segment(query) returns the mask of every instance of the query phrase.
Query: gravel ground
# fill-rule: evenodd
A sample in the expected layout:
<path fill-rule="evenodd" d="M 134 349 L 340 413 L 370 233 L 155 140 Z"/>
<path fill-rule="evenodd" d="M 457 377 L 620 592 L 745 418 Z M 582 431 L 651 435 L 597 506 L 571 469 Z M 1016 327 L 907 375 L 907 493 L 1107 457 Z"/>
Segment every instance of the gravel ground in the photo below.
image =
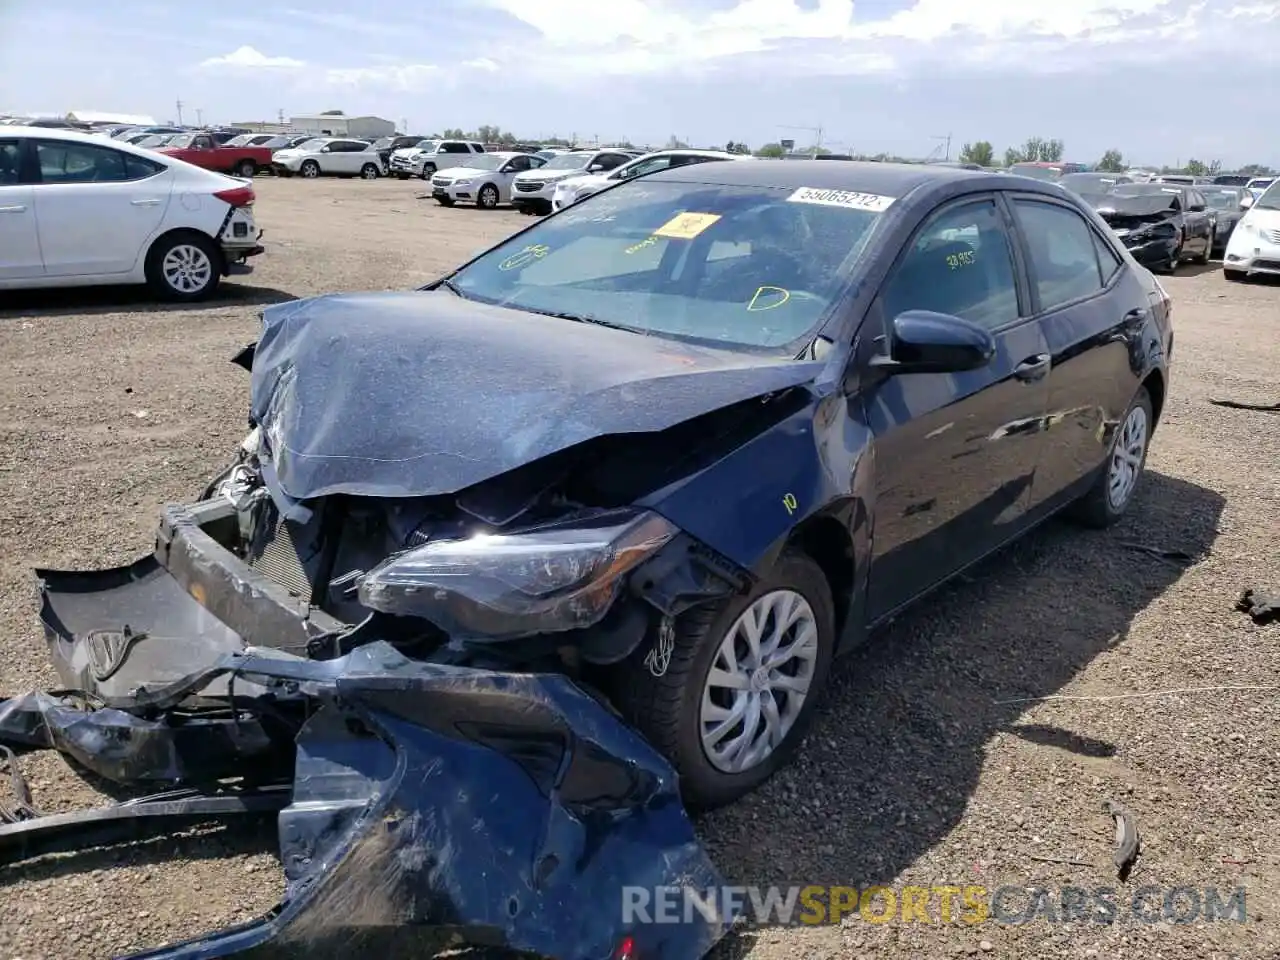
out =
<path fill-rule="evenodd" d="M 1176 302 L 1177 343 L 1170 394 L 1139 500 L 1121 528 L 1101 535 L 1053 523 L 940 593 L 840 667 L 820 718 L 797 764 L 746 801 L 704 819 L 699 827 L 714 857 L 734 883 L 1046 888 L 1117 886 L 1121 911 L 1118 921 L 987 923 L 942 922 L 935 898 L 928 923 L 847 918 L 837 925 L 755 930 L 734 936 L 716 950 L 722 957 L 807 957 L 1232 958 L 1273 956 L 1280 952 L 1280 768 L 1274 719 L 1280 680 L 1280 627 L 1259 628 L 1232 607 L 1241 588 L 1280 583 L 1276 469 L 1280 416 L 1210 406 L 1209 396 L 1274 403 L 1280 362 L 1280 285 L 1225 283 L 1218 268 L 1186 268 L 1166 284 Z M 257 212 L 269 247 L 252 277 L 227 284 L 211 304 L 172 310 L 120 290 L 9 296 L 0 311 L 0 502 L 0 690 L 11 695 L 55 683 L 34 619 L 30 567 L 90 568 L 127 562 L 148 549 L 161 504 L 191 497 L 242 436 L 247 378 L 226 360 L 254 336 L 261 304 L 332 291 L 411 287 L 530 221 L 513 213 L 441 208 L 416 198 L 420 183 L 261 180 Z M 166 840 L 0 867 L 0 959 L 99 959 L 253 917 L 274 904 L 283 886 L 270 832 L 208 830 Z M 1127 910 L 1133 891 L 1146 886 L 1234 889 L 1245 886 L 1248 922 L 1140 923 Z M 38 806 L 58 812 L 102 802 L 102 795 L 54 756 L 24 758 Z M 1128 805 L 1143 830 L 1143 856 L 1126 885 L 1117 883 L 1110 861 L 1113 825 L 1100 807 L 1109 797 Z M 1213 685 L 1275 685 L 1273 689 L 1103 698 Z M 1132 548 L 1134 544 L 1191 555 L 1186 567 Z M 1006 702 L 1055 695 L 1097 699 Z"/>

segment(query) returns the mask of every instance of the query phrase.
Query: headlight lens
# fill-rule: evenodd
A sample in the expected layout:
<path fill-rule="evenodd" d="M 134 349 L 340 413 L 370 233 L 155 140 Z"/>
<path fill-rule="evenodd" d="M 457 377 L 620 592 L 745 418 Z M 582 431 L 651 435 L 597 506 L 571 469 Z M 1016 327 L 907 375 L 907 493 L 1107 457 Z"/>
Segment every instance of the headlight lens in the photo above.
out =
<path fill-rule="evenodd" d="M 470 186 L 472 182 L 470 179 L 464 179 L 455 181 L 454 186 L 459 187 L 463 187 Z"/>
<path fill-rule="evenodd" d="M 497 640 L 590 627 L 604 617 L 615 599 L 624 575 L 660 548 L 679 531 L 655 513 L 628 509 L 602 512 L 590 518 L 509 533 L 477 535 L 468 539 L 430 542 L 390 558 L 363 577 L 358 593 L 364 606 L 387 614 L 425 618 L 458 639 Z"/>

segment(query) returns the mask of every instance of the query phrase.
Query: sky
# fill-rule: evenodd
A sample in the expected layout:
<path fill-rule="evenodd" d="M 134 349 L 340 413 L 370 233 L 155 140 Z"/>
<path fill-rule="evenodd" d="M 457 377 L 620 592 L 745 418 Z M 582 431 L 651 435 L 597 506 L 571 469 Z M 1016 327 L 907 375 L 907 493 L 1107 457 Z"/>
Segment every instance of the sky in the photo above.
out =
<path fill-rule="evenodd" d="M 386 0 L 260 0 L 246 4 L 162 3 L 153 0 L 0 0 L 0 112 L 107 111 L 175 120 L 180 99 L 183 121 L 227 124 L 336 109 L 406 122 L 411 135 L 491 124 L 530 140 L 554 136 L 662 145 L 672 136 L 702 146 L 745 140 L 752 148 L 787 137 L 807 146 L 817 138 L 834 151 L 942 157 L 949 135 L 952 160 L 966 141 L 988 140 L 997 154 L 1034 136 L 1064 140 L 1066 159 L 1092 162 L 1113 147 L 1133 164 L 1174 164 L 1188 160 L 1280 164 L 1280 0 L 430 0 L 416 4 Z"/>

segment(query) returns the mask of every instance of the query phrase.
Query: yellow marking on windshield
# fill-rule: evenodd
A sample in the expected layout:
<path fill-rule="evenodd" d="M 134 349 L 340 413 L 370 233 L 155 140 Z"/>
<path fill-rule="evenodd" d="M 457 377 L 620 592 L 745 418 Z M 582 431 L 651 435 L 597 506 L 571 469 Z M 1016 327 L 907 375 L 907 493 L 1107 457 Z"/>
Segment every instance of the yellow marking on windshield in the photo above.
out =
<path fill-rule="evenodd" d="M 759 312 L 774 309 L 783 305 L 789 301 L 791 295 L 790 291 L 777 286 L 767 285 L 762 285 L 756 291 L 749 302 L 746 309 L 752 312 Z M 760 303 L 761 298 L 780 297 L 770 302 Z"/>
<path fill-rule="evenodd" d="M 625 249 L 625 254 L 633 254 L 641 250 L 656 244 L 659 239 L 655 236 L 649 236 L 643 240 Z"/>
<path fill-rule="evenodd" d="M 653 236 L 677 239 L 694 239 L 700 234 L 720 219 L 721 215 L 704 213 L 684 212 L 676 216 L 653 232 Z"/>
<path fill-rule="evenodd" d="M 976 253 L 973 251 L 967 251 L 960 253 L 947 255 L 945 259 L 950 269 L 955 270 L 962 267 L 971 266 L 976 263 Z"/>
<path fill-rule="evenodd" d="M 545 257 L 550 251 L 550 246 L 541 244 L 527 246 L 515 254 L 510 256 L 500 263 L 499 269 L 505 271 L 516 269 L 522 267 L 535 260 Z"/>
<path fill-rule="evenodd" d="M 798 508 L 798 501 L 794 494 L 788 493 L 783 496 L 782 501 L 784 507 L 789 515 L 793 515 Z"/>

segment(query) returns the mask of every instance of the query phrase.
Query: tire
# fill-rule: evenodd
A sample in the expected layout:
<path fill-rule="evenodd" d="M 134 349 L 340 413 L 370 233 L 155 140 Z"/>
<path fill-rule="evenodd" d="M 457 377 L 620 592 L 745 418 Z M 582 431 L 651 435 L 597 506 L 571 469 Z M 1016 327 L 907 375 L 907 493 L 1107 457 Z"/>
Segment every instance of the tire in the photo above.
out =
<path fill-rule="evenodd" d="M 499 192 L 496 186 L 492 184 L 484 184 L 478 192 L 476 204 L 478 208 L 489 210 L 496 209 L 499 203 Z"/>
<path fill-rule="evenodd" d="M 1234 282 L 1245 282 L 1247 279 L 1247 271 L 1224 267 L 1223 272 L 1224 277 L 1227 281 Z"/>
<path fill-rule="evenodd" d="M 207 299 L 217 290 L 221 279 L 223 258 L 220 249 L 206 236 L 192 232 L 182 232 L 161 237 L 147 254 L 146 273 L 148 285 L 159 297 L 172 302 L 195 302 Z"/>
<path fill-rule="evenodd" d="M 254 177 L 257 171 L 257 165 L 253 160 L 247 159 L 242 161 L 237 165 L 236 172 L 238 176 L 246 179 Z"/>
<path fill-rule="evenodd" d="M 805 553 L 784 551 L 773 571 L 744 596 L 696 608 L 676 620 L 673 651 L 664 674 L 656 678 L 644 662 L 652 646 L 646 642 L 614 671 L 610 684 L 619 713 L 665 755 L 677 770 L 684 801 L 691 809 L 708 810 L 729 804 L 759 787 L 790 760 L 803 737 L 828 676 L 835 644 L 835 614 L 830 589 L 822 570 Z M 780 591 L 790 591 L 806 600 L 815 630 L 812 665 L 808 689 L 789 729 L 771 752 L 739 772 L 728 772 L 712 760 L 702 740 L 704 691 L 714 662 L 719 658 L 721 646 L 741 616 Z M 772 690 L 768 696 L 785 714 L 786 700 L 774 700 Z M 741 697 L 761 696 L 744 690 Z"/>
<path fill-rule="evenodd" d="M 1085 526 L 1096 529 L 1105 529 L 1117 523 L 1124 515 L 1132 502 L 1134 494 L 1140 483 L 1155 420 L 1150 394 L 1145 386 L 1140 386 L 1115 432 L 1104 463 L 1094 484 L 1087 493 L 1072 505 L 1069 511 L 1073 519 Z M 1144 434 L 1134 473 L 1123 496 L 1119 498 L 1112 496 L 1112 481 L 1117 468 L 1117 453 L 1130 421 L 1140 413 L 1142 418 Z"/>
<path fill-rule="evenodd" d="M 1194 262 L 1201 265 L 1207 265 L 1212 261 L 1213 239 L 1215 233 L 1215 228 L 1211 226 L 1210 231 L 1210 235 L 1203 252 L 1195 257 Z"/>
<path fill-rule="evenodd" d="M 424 165 L 419 177 L 423 180 L 429 180 L 436 172 L 436 165 L 429 163 Z"/>
<path fill-rule="evenodd" d="M 396 173 L 395 175 L 397 179 L 399 179 L 403 181 L 409 179 L 409 175 L 402 173 Z"/>
<path fill-rule="evenodd" d="M 360 175 L 362 179 L 369 180 L 375 180 L 379 178 L 381 174 L 379 169 L 374 163 L 366 163 L 361 169 Z"/>
<path fill-rule="evenodd" d="M 321 172 L 318 162 L 311 160 L 307 160 L 302 163 L 298 172 L 302 177 L 311 179 L 318 178 Z"/>
<path fill-rule="evenodd" d="M 436 197 L 437 202 L 444 207 L 453 207 L 455 203 L 454 199 L 450 197 Z"/>

